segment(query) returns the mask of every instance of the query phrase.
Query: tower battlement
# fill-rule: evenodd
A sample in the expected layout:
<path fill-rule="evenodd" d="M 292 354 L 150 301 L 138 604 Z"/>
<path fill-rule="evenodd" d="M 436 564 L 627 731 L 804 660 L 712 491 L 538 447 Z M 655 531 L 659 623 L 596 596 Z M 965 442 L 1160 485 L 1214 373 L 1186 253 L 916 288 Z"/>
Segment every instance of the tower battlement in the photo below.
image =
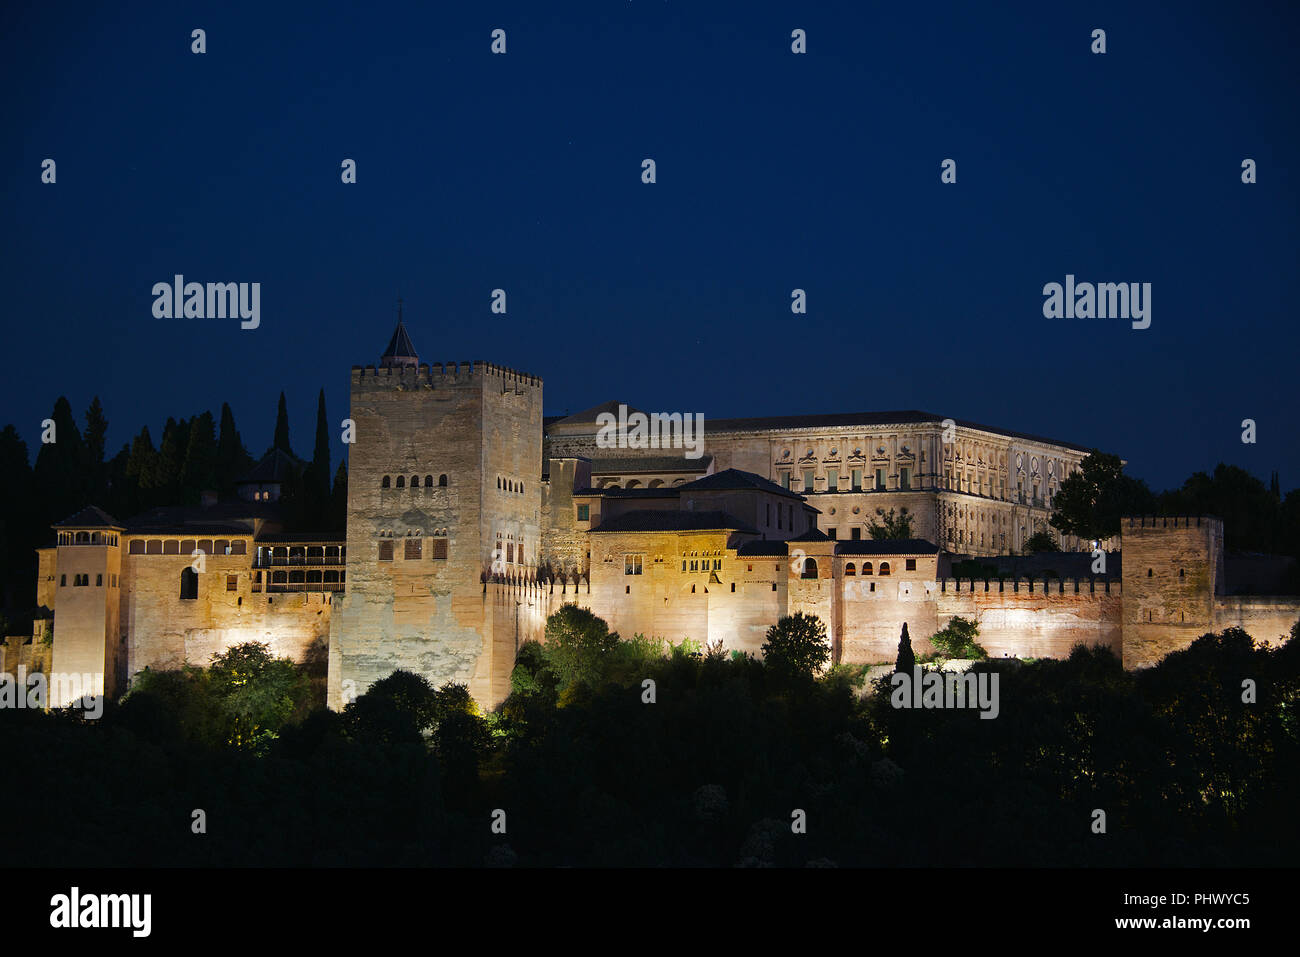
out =
<path fill-rule="evenodd" d="M 350 374 L 353 391 L 383 391 L 395 389 L 435 388 L 463 386 L 491 379 L 500 380 L 502 390 L 523 391 L 527 389 L 540 389 L 543 383 L 540 377 L 525 372 L 482 360 L 465 360 L 440 363 L 393 366 L 353 366 Z"/>

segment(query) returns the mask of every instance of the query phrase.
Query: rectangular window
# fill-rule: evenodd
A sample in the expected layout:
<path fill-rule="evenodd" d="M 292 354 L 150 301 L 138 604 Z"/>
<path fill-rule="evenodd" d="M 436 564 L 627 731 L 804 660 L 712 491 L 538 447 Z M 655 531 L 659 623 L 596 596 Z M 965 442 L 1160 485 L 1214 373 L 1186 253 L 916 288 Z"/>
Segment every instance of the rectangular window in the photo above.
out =
<path fill-rule="evenodd" d="M 806 494 L 813 492 L 814 488 L 814 470 L 806 468 L 803 472 L 803 492 Z"/>
<path fill-rule="evenodd" d="M 448 539 L 444 537 L 440 537 L 432 539 L 432 553 L 431 557 L 436 560 L 445 560 L 448 556 Z"/>
<path fill-rule="evenodd" d="M 900 470 L 900 489 L 910 489 L 910 481 L 911 469 L 908 467 L 902 467 Z"/>
<path fill-rule="evenodd" d="M 851 473 L 852 489 L 854 491 L 861 491 L 862 487 L 862 469 L 853 469 Z"/>
<path fill-rule="evenodd" d="M 60 587 L 66 587 L 66 574 L 60 575 Z"/>
<path fill-rule="evenodd" d="M 383 540 L 379 542 L 378 551 L 378 560 L 382 562 L 389 562 L 393 561 L 394 555 L 394 544 L 392 540 Z"/>
<path fill-rule="evenodd" d="M 685 572 L 687 571 L 687 563 L 684 559 L 682 562 L 682 571 Z"/>
<path fill-rule="evenodd" d="M 827 533 L 828 537 L 832 540 L 837 540 L 837 528 L 833 527 L 827 528 Z"/>
<path fill-rule="evenodd" d="M 851 540 L 861 540 L 861 527 L 853 527 L 851 530 Z"/>
<path fill-rule="evenodd" d="M 883 491 L 886 489 L 886 474 L 885 469 L 879 467 L 876 471 L 876 490 Z"/>
<path fill-rule="evenodd" d="M 827 468 L 827 491 L 830 492 L 838 491 L 838 468 Z"/>
<path fill-rule="evenodd" d="M 627 555 L 625 558 L 625 575 L 641 575 L 643 567 L 641 555 Z"/>
<path fill-rule="evenodd" d="M 906 564 L 906 570 L 911 571 L 916 571 L 916 559 L 906 559 L 905 566 Z"/>
<path fill-rule="evenodd" d="M 102 587 L 103 583 L 103 574 L 97 574 L 96 579 L 96 587 Z"/>
<path fill-rule="evenodd" d="M 579 505 L 577 508 L 577 517 L 579 521 L 589 521 L 590 519 L 589 513 L 590 509 L 590 505 Z"/>
<path fill-rule="evenodd" d="M 505 560 L 507 564 L 514 564 L 514 543 L 507 543 L 506 548 L 506 555 Z"/>
<path fill-rule="evenodd" d="M 788 469 L 781 472 L 781 481 L 782 487 L 786 490 L 791 490 L 791 473 Z"/>
<path fill-rule="evenodd" d="M 766 503 L 766 520 L 765 524 L 770 527 L 772 523 L 771 508 L 771 503 Z"/>
<path fill-rule="evenodd" d="M 226 575 L 226 592 L 235 592 L 238 588 L 238 575 Z"/>
<path fill-rule="evenodd" d="M 404 548 L 404 560 L 419 560 L 422 556 L 422 539 L 418 538 L 406 538 Z"/>

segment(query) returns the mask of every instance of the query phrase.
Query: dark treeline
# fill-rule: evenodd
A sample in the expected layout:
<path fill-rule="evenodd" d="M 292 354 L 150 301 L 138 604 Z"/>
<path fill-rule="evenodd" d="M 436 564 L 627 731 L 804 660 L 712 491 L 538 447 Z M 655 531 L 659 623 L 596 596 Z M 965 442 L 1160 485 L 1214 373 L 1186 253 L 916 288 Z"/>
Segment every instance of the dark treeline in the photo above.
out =
<path fill-rule="evenodd" d="M 338 713 L 309 707 L 308 677 L 254 645 L 233 649 L 207 669 L 146 675 L 123 702 L 93 722 L 65 713 L 0 710 L 0 751 L 25 755 L 24 773 L 41 783 L 41 798 L 24 807 L 24 827 L 42 840 L 10 845 L 25 866 L 165 865 L 878 866 L 940 865 L 1173 866 L 1290 866 L 1300 845 L 1300 724 L 1300 624 L 1280 650 L 1258 647 L 1239 629 L 1206 636 L 1147 671 L 1130 674 L 1108 651 L 1076 649 L 1067 660 L 982 662 L 975 669 L 998 673 L 1000 708 L 992 721 L 973 710 L 904 710 L 891 707 L 888 676 L 866 689 L 861 669 L 839 667 L 815 679 L 794 655 L 754 658 L 619 640 L 596 618 L 575 610 L 548 631 L 547 645 L 524 645 L 506 702 L 492 714 L 481 714 L 461 685 L 435 690 L 419 676 L 396 671 Z M 194 810 L 203 810 L 207 833 L 193 833 Z"/>
<path fill-rule="evenodd" d="M 147 424 L 114 455 L 106 451 L 107 417 L 98 396 L 92 400 L 80 428 L 67 398 L 60 397 L 55 403 L 34 458 L 13 424 L 0 431 L 0 585 L 11 628 L 22 624 L 16 620 L 32 613 L 35 599 L 36 548 L 52 543 L 51 525 L 94 503 L 121 521 L 156 506 L 198 505 L 204 491 L 215 491 L 224 499 L 234 498 L 236 483 L 258 462 L 245 447 L 229 404 L 223 403 L 218 417 L 207 411 L 185 418 L 168 417 L 156 441 Z M 329 436 L 323 390 L 319 393 L 313 454 L 309 460 L 298 459 L 290 444 L 286 396 L 280 395 L 272 446 L 291 455 L 294 465 L 283 499 L 285 523 L 290 530 L 342 531 L 345 523 L 347 473 L 343 462 L 331 473 Z"/>

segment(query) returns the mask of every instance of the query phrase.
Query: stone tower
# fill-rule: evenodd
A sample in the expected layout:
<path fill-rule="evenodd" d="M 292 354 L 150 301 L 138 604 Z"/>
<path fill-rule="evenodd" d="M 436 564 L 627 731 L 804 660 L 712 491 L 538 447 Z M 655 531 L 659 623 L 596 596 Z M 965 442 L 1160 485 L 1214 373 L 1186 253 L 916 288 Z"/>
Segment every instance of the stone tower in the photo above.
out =
<path fill-rule="evenodd" d="M 101 509 L 91 505 L 54 526 L 57 536 L 56 580 L 53 594 L 57 633 L 52 654 L 49 699 L 50 707 L 65 707 L 88 695 L 115 694 L 121 691 L 118 682 L 121 647 L 119 622 L 121 555 L 120 537 L 125 528 Z"/>
<path fill-rule="evenodd" d="M 1153 665 L 1168 653 L 1183 648 L 1215 627 L 1215 598 L 1223 593 L 1223 521 L 1212 517 L 1133 517 L 1122 518 L 1122 661 L 1128 669 Z"/>
<path fill-rule="evenodd" d="M 399 667 L 420 672 L 438 687 L 451 680 L 467 684 L 474 699 L 489 707 L 507 696 L 517 639 L 515 617 L 492 593 L 492 581 L 530 581 L 536 574 L 540 542 L 542 383 L 539 378 L 484 362 L 421 363 L 399 314 L 398 325 L 378 366 L 354 367 L 351 374 L 351 413 L 356 435 L 349 452 L 346 591 L 332 618 L 329 672 L 329 704 L 336 709 Z"/>

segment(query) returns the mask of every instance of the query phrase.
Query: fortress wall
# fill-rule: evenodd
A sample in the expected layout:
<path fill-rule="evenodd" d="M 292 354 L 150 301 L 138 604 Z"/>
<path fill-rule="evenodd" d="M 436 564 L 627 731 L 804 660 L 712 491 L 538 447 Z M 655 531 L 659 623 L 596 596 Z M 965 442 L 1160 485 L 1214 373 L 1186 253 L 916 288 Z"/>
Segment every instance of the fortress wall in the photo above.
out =
<path fill-rule="evenodd" d="M 928 639 L 955 615 L 977 621 L 980 631 L 977 639 L 992 657 L 1066 657 L 1075 644 L 1103 645 L 1120 654 L 1120 583 L 1112 582 L 1109 594 L 1101 583 L 1090 593 L 1088 580 L 1055 582 L 1045 591 L 1043 582 L 1031 583 L 995 582 L 978 582 L 938 581 L 875 581 L 876 591 L 870 591 L 871 578 L 858 578 L 844 580 L 842 662 L 875 664 L 895 661 L 902 624 L 906 621 L 914 652 L 919 655 L 934 650 Z"/>
<path fill-rule="evenodd" d="M 328 642 L 332 609 L 329 593 L 255 593 L 251 591 L 251 555 L 215 555 L 205 558 L 205 571 L 198 575 L 198 598 L 191 600 L 179 599 L 181 573 L 194 560 L 185 555 L 123 555 L 120 630 L 130 636 L 126 656 L 127 679 L 144 668 L 175 669 L 186 663 L 207 666 L 212 655 L 244 642 L 257 641 L 268 643 L 273 654 L 302 662 L 315 642 Z M 226 591 L 227 574 L 237 576 L 237 591 Z M 63 641 L 62 623 L 56 644 Z"/>
<path fill-rule="evenodd" d="M 1289 639 L 1291 629 L 1300 619 L 1300 597 L 1284 597 L 1233 596 L 1216 598 L 1214 606 L 1214 631 L 1220 631 L 1233 627 L 1241 627 L 1254 638 L 1275 647 Z"/>

